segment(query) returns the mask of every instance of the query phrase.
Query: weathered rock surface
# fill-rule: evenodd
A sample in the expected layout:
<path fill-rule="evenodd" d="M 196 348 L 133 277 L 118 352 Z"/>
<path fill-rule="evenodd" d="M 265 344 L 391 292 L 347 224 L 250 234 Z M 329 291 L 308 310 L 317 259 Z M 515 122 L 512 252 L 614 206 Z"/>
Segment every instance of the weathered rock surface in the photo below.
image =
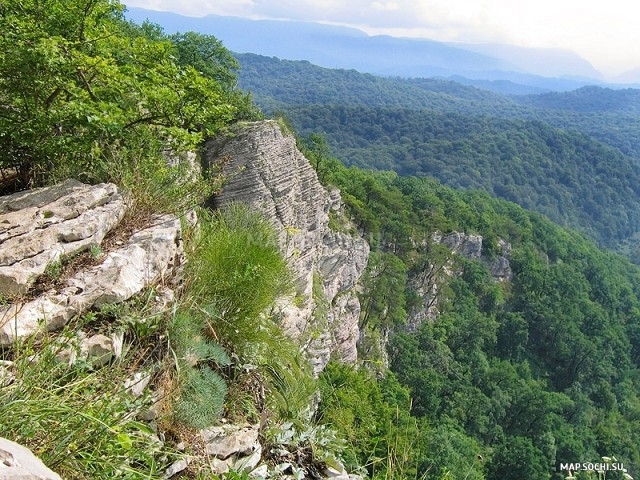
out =
<path fill-rule="evenodd" d="M 70 254 L 100 243 L 106 234 L 118 224 L 124 214 L 125 203 L 114 185 L 99 185 L 92 187 L 71 180 L 56 186 L 0 198 L 0 228 L 0 294 L 9 297 L 28 288 L 34 277 L 44 272 L 47 265 L 64 254 Z M 163 277 L 180 261 L 182 250 L 180 221 L 175 217 L 166 215 L 154 218 L 151 226 L 132 235 L 128 242 L 120 248 L 107 254 L 100 265 L 78 272 L 70 278 L 59 291 L 50 291 L 30 301 L 15 303 L 0 307 L 0 345 L 7 345 L 19 337 L 27 336 L 43 330 L 60 329 L 69 319 L 94 307 L 109 303 L 123 302 Z"/>
<path fill-rule="evenodd" d="M 472 235 L 459 232 L 454 232 L 444 235 L 436 231 L 431 238 L 434 243 L 446 246 L 452 254 L 452 258 L 439 265 L 427 264 L 424 269 L 413 276 L 409 281 L 410 287 L 417 293 L 421 300 L 420 304 L 408 313 L 406 327 L 408 331 L 415 332 L 423 322 L 435 320 L 439 314 L 438 305 L 439 283 L 445 277 L 458 274 L 453 267 L 453 258 L 457 255 L 473 260 L 479 261 L 487 265 L 492 276 L 495 281 L 511 281 L 512 273 L 508 259 L 511 252 L 511 245 L 500 238 L 498 244 L 502 254 L 491 258 L 483 255 L 483 237 L 479 235 Z"/>
<path fill-rule="evenodd" d="M 0 197 L 0 291 L 5 295 L 16 295 L 24 293 L 37 276 L 45 272 L 46 266 L 58 260 L 64 255 L 70 255 L 86 249 L 95 244 L 100 244 L 106 234 L 120 222 L 126 210 L 126 203 L 114 184 L 104 184 L 93 186 L 85 185 L 74 180 L 68 180 L 61 184 L 51 187 Z"/>
<path fill-rule="evenodd" d="M 236 471 L 250 471 L 256 468 L 260 462 L 262 454 L 262 448 L 258 438 L 259 434 L 258 426 L 225 425 L 213 427 L 201 430 L 200 434 L 205 443 L 205 452 L 213 458 L 212 463 L 213 473 L 220 474 L 226 473 L 232 469 Z"/>
<path fill-rule="evenodd" d="M 309 162 L 297 148 L 293 136 L 284 136 L 276 122 L 268 121 L 243 125 L 229 136 L 212 140 L 207 143 L 204 156 L 205 162 L 213 168 L 221 168 L 228 180 L 221 194 L 213 200 L 216 207 L 236 202 L 244 202 L 258 208 L 269 218 L 279 234 L 281 248 L 296 278 L 297 297 L 306 299 L 302 302 L 282 304 L 283 325 L 286 332 L 306 345 L 316 372 L 322 371 L 332 353 L 336 353 L 343 361 L 353 362 L 357 358 L 356 346 L 360 305 L 355 293 L 357 282 L 366 266 L 369 250 L 368 244 L 364 240 L 330 230 L 328 212 L 340 206 L 339 192 L 335 190 L 330 193 L 323 188 Z M 323 299 L 313 298 L 314 276 L 316 282 L 321 282 Z M 319 301 L 326 302 L 326 311 L 319 315 Z"/>
<path fill-rule="evenodd" d="M 27 448 L 14 442 L 0 437 L 0 480 L 61 480 L 61 477 L 45 466 L 43 462 L 39 459 Z"/>
<path fill-rule="evenodd" d="M 483 255 L 483 244 L 484 238 L 480 235 L 472 235 L 459 232 L 453 232 L 444 236 L 437 231 L 433 236 L 433 240 L 437 243 L 441 243 L 449 248 L 451 252 L 462 256 L 469 259 L 481 261 L 487 265 L 494 279 L 499 280 L 511 280 L 512 274 L 508 258 L 511 253 L 511 245 L 507 242 L 501 239 L 498 240 L 498 245 L 501 251 L 500 255 L 491 258 Z"/>

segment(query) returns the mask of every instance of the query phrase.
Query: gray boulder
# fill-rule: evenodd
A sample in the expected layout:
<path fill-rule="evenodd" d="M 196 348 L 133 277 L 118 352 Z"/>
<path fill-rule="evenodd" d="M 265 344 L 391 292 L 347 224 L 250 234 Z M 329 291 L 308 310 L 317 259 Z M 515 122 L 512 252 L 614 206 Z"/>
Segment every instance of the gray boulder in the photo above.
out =
<path fill-rule="evenodd" d="M 156 217 L 151 226 L 134 234 L 124 246 L 107 254 L 101 264 L 79 272 L 69 279 L 61 290 L 48 292 L 33 300 L 26 302 L 17 302 L 0 308 L 0 345 L 9 345 L 17 338 L 32 335 L 42 330 L 55 330 L 60 328 L 71 318 L 88 310 L 109 303 L 117 303 L 125 301 L 167 275 L 181 261 L 182 255 L 181 228 L 179 219 L 173 216 L 167 215 Z"/>
<path fill-rule="evenodd" d="M 120 223 L 126 211 L 126 202 L 114 184 L 86 185 L 74 180 L 69 180 L 59 185 L 0 197 L 0 292 L 8 296 L 20 295 L 26 292 L 37 276 L 44 273 L 48 265 L 60 260 L 62 256 L 74 254 L 87 249 L 92 245 L 100 244 L 107 233 Z"/>
<path fill-rule="evenodd" d="M 27 448 L 19 444 L 4 438 L 0 438 L 0 480 L 61 480 L 60 476 L 45 466 L 43 462 L 39 459 Z"/>

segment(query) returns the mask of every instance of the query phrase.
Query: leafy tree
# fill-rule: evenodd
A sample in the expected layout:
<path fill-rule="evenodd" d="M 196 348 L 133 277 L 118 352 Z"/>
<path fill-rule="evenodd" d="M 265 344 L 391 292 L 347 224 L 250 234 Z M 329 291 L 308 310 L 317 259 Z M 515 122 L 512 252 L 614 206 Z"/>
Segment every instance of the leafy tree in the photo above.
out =
<path fill-rule="evenodd" d="M 178 148 L 195 145 L 204 135 L 213 133 L 232 119 L 237 109 L 218 80 L 201 75 L 192 65 L 175 63 L 173 43 L 148 27 L 136 31 L 123 20 L 123 5 L 113 0 L 86 0 L 70 3 L 65 1 L 7 0 L 0 5 L 0 97 L 2 104 L 0 114 L 0 166 L 18 168 L 23 184 L 43 183 L 56 173 L 103 178 L 110 176 L 106 162 L 124 162 L 148 150 L 156 153 L 168 144 Z"/>
<path fill-rule="evenodd" d="M 392 253 L 380 252 L 371 252 L 368 263 L 368 267 L 361 282 L 368 293 L 363 299 L 362 312 L 360 320 L 360 328 L 364 329 L 367 325 L 384 330 L 389 330 L 404 324 L 406 317 L 404 295 L 407 279 L 406 265 Z"/>
<path fill-rule="evenodd" d="M 517 436 L 506 439 L 505 442 L 499 445 L 487 470 L 489 478 L 512 480 L 520 480 L 524 478 L 549 479 L 551 471 L 553 467 L 540 449 L 534 446 L 532 440 L 526 437 Z"/>

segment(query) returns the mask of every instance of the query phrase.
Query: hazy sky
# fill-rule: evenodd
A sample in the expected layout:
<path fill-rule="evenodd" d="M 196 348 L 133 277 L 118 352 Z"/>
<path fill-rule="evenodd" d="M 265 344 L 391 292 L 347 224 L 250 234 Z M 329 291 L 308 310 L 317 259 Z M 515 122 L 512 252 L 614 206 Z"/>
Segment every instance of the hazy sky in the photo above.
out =
<path fill-rule="evenodd" d="M 607 75 L 617 74 L 640 66 L 640 2 L 633 0 L 363 0 L 124 0 L 127 6 L 169 11 L 192 16 L 203 16 L 208 14 L 231 15 L 252 18 L 293 19 L 355 26 L 373 34 L 387 34 L 397 36 L 425 37 L 436 40 L 481 43 L 510 43 L 522 46 L 566 48 L 578 53 Z"/>

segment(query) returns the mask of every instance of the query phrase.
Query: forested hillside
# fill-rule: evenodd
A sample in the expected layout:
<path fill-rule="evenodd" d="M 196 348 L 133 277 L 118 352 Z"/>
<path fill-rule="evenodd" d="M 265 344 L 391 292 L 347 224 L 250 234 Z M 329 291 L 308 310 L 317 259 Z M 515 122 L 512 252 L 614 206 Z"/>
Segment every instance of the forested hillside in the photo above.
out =
<path fill-rule="evenodd" d="M 480 189 L 545 214 L 560 224 L 577 227 L 610 248 L 640 230 L 640 173 L 635 162 L 614 149 L 576 132 L 558 130 L 538 121 L 511 120 L 418 110 L 317 105 L 288 109 L 288 117 L 304 131 L 319 131 L 329 139 L 329 146 L 347 163 L 365 168 L 392 169 L 403 175 L 432 176 L 455 188 Z"/>
<path fill-rule="evenodd" d="M 638 396 L 640 365 L 640 270 L 619 256 L 601 251 L 578 233 L 558 227 L 539 214 L 528 212 L 515 204 L 482 193 L 454 191 L 434 180 L 344 167 L 336 160 L 324 159 L 318 163 L 323 181 L 339 186 L 357 225 L 373 245 L 369 274 L 362 296 L 364 310 L 360 327 L 374 337 L 376 331 L 391 332 L 389 350 L 391 368 L 399 382 L 409 388 L 414 423 L 398 418 L 412 440 L 405 444 L 404 478 L 453 479 L 564 479 L 570 472 L 559 472 L 561 462 L 602 462 L 601 456 L 613 456 L 633 473 L 640 467 L 640 400 Z M 483 251 L 489 258 L 499 254 L 499 238 L 511 243 L 510 261 L 514 276 L 510 283 L 493 280 L 486 264 L 456 256 L 432 240 L 433 232 L 457 231 L 484 235 Z M 360 422 L 377 397 L 360 395 L 358 404 L 350 403 L 349 389 L 361 388 L 345 382 L 345 372 L 330 370 L 323 375 L 336 399 L 319 407 L 352 409 L 334 420 L 358 438 L 367 428 L 374 436 L 382 433 Z M 437 276 L 440 314 L 434 322 L 424 322 L 414 334 L 403 330 L 407 314 L 422 306 L 415 278 L 425 278 L 424 272 Z M 383 454 L 376 445 L 358 443 L 357 452 L 365 463 Z M 380 384 L 387 401 L 396 406 L 399 400 L 397 387 L 387 381 Z M 622 472 L 608 472 L 606 479 L 623 478 Z M 456 274 L 442 274 L 444 264 Z"/>
<path fill-rule="evenodd" d="M 292 62 L 251 55 L 237 55 L 241 64 L 240 82 L 267 112 L 282 111 L 303 135 L 319 133 L 325 136 L 333 154 L 350 164 L 368 168 L 391 169 L 403 174 L 432 176 L 455 188 L 480 188 L 490 193 L 543 213 L 559 223 L 580 229 L 605 246 L 616 248 L 627 242 L 627 253 L 636 259 L 633 237 L 639 228 L 638 165 L 640 154 L 640 117 L 636 113 L 640 104 L 634 90 L 617 91 L 592 87 L 569 93 L 522 97 L 508 97 L 443 80 L 382 78 L 351 71 L 322 69 L 305 62 Z"/>

